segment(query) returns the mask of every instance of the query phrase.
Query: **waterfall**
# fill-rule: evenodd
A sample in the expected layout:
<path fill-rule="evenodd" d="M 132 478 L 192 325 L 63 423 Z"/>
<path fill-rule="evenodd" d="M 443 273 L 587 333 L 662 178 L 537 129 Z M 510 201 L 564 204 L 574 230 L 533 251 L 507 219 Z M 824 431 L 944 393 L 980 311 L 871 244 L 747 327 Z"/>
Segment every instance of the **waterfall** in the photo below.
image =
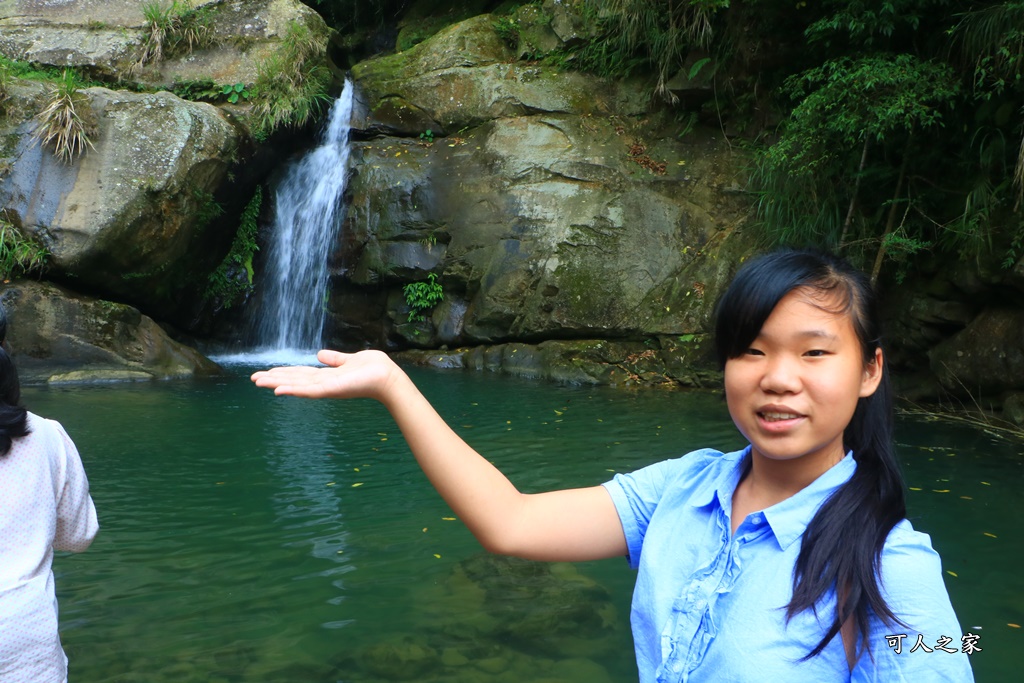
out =
<path fill-rule="evenodd" d="M 343 213 L 342 196 L 345 188 L 349 151 L 348 141 L 354 89 L 352 83 L 346 79 L 342 93 L 334 103 L 318 146 L 285 170 L 274 194 L 275 215 L 264 268 L 260 280 L 263 291 L 253 327 L 255 334 L 255 352 L 218 360 L 271 360 L 286 362 L 290 359 L 304 360 L 321 347 L 328 292 L 328 256 L 335 241 Z"/>

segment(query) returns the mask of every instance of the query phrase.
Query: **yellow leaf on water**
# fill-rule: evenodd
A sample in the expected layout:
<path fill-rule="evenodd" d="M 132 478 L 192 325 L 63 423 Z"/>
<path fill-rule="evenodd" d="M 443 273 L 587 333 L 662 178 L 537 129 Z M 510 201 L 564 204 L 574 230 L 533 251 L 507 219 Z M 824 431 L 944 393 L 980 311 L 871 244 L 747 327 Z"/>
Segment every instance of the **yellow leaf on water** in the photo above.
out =
<path fill-rule="evenodd" d="M 563 411 L 560 411 L 556 409 L 555 411 L 554 409 L 554 413 L 559 416 L 563 414 Z"/>
<path fill-rule="evenodd" d="M 442 520 L 445 521 L 456 521 L 456 518 L 454 517 L 443 517 Z"/>
<path fill-rule="evenodd" d="M 954 577 L 958 577 L 958 574 L 955 572 L 948 570 L 947 569 L 946 573 Z"/>
<path fill-rule="evenodd" d="M 1014 623 L 1009 623 L 1006 625 L 1012 628 L 1016 628 L 1018 629 L 1022 627 L 1018 624 Z"/>
<path fill-rule="evenodd" d="M 336 482 L 330 482 L 325 485 L 327 486 L 334 486 Z"/>
<path fill-rule="evenodd" d="M 434 555 L 435 558 L 440 559 L 441 559 L 441 555 L 436 553 Z"/>
<path fill-rule="evenodd" d="M 909 490 L 914 491 L 920 491 L 923 489 L 919 487 L 909 487 Z"/>
<path fill-rule="evenodd" d="M 980 483 L 984 485 L 992 485 L 988 482 L 986 481 L 981 481 Z"/>
<path fill-rule="evenodd" d="M 353 484 L 352 483 L 352 487 L 359 487 L 363 485 L 363 483 L 362 482 L 358 482 Z"/>
<path fill-rule="evenodd" d="M 422 532 L 426 533 L 428 531 L 428 527 L 424 527 L 422 530 Z"/>
<path fill-rule="evenodd" d="M 997 535 L 993 534 L 989 532 L 983 532 L 985 536 L 987 536 L 993 538 L 997 538 Z"/>
<path fill-rule="evenodd" d="M 947 493 L 951 491 L 948 489 L 941 489 L 943 490 L 937 489 L 933 489 L 933 492 L 940 493 Z"/>
<path fill-rule="evenodd" d="M 961 499 L 968 500 L 973 500 L 973 498 L 969 496 L 960 496 Z"/>
<path fill-rule="evenodd" d="M 353 468 L 353 471 L 358 472 L 360 471 L 360 468 L 356 467 L 357 468 Z"/>

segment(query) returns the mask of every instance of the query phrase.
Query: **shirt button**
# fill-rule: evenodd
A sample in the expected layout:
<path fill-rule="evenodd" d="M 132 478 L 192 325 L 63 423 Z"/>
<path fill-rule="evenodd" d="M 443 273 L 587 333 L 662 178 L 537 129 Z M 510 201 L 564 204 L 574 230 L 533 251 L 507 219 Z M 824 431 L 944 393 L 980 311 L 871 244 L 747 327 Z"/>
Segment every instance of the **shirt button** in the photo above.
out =
<path fill-rule="evenodd" d="M 753 524 L 758 525 L 762 524 L 762 517 L 759 515 L 755 515 L 752 519 Z"/>

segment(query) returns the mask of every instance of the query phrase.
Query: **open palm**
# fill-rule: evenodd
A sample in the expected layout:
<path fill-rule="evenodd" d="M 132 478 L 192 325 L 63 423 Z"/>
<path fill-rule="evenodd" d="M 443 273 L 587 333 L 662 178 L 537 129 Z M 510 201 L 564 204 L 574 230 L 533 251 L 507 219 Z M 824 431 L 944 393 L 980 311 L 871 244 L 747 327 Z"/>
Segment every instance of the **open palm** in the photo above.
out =
<path fill-rule="evenodd" d="M 387 355 L 379 351 L 367 351 L 351 354 L 321 349 L 316 358 L 327 367 L 295 366 L 284 366 L 254 373 L 251 377 L 256 386 L 273 389 L 276 395 L 289 395 L 310 398 L 350 398 L 363 397 L 381 400 L 396 376 L 394 371 L 398 368 Z"/>

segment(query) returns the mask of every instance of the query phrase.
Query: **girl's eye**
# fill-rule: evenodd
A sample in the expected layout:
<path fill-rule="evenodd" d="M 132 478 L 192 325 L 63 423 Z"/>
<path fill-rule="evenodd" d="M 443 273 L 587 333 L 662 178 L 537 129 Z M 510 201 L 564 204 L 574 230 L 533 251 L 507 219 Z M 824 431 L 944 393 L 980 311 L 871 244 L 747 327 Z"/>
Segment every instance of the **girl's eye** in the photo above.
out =
<path fill-rule="evenodd" d="M 757 349 L 753 348 L 748 348 L 745 353 L 747 355 L 764 355 L 763 352 Z"/>
<path fill-rule="evenodd" d="M 827 352 L 823 350 L 812 350 L 805 353 L 805 355 L 812 357 L 821 357 L 827 355 Z"/>

